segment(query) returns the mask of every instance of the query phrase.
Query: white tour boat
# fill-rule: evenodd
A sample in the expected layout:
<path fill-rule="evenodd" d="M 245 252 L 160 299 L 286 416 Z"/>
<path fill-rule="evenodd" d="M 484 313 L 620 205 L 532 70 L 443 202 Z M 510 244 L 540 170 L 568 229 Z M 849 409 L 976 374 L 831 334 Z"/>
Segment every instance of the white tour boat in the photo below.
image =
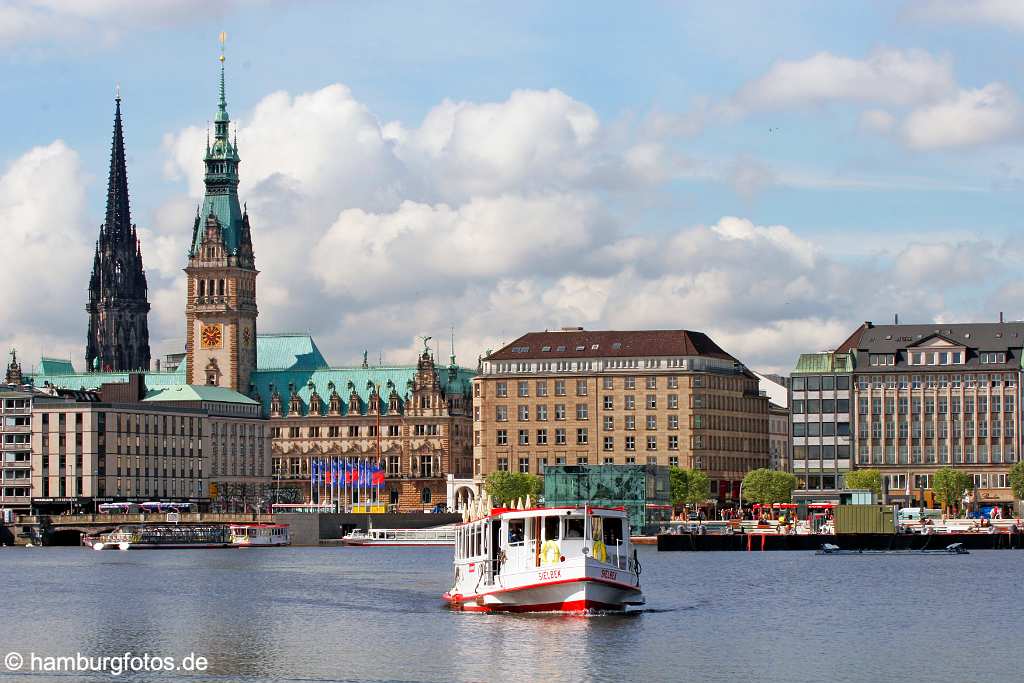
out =
<path fill-rule="evenodd" d="M 288 524 L 252 523 L 248 524 L 234 524 L 228 526 L 231 545 L 238 547 L 254 547 L 285 546 L 290 545 L 290 533 Z"/>
<path fill-rule="evenodd" d="M 491 509 L 489 502 L 480 503 L 476 517 L 456 526 L 454 586 L 442 597 L 455 609 L 470 611 L 580 611 L 587 610 L 620 611 L 627 607 L 645 604 L 640 585 L 640 566 L 630 542 L 628 517 L 623 508 L 580 507 L 531 508 L 528 500 L 514 508 Z"/>
<path fill-rule="evenodd" d="M 231 543 L 226 525 L 213 524 L 201 525 L 183 525 L 165 524 L 120 526 L 112 532 L 99 535 L 91 547 L 96 550 L 118 549 L 123 550 L 146 549 L 181 549 L 230 547 Z"/>
<path fill-rule="evenodd" d="M 341 544 L 348 546 L 455 546 L 455 527 L 447 525 L 432 528 L 414 529 L 375 529 L 371 528 L 367 531 L 356 529 L 342 537 Z"/>

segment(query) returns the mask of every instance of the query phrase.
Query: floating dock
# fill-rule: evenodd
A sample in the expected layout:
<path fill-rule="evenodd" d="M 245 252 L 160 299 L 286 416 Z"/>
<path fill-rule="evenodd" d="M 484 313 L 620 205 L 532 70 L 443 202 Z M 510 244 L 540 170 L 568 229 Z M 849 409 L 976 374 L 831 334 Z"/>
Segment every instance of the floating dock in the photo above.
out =
<path fill-rule="evenodd" d="M 940 549 L 954 543 L 962 543 L 968 550 L 1002 549 L 1024 549 L 1024 533 L 1010 533 L 894 534 L 848 534 L 822 535 L 766 534 L 753 533 L 749 534 L 660 534 L 657 538 L 658 551 L 815 551 L 828 542 L 845 550 L 911 550 Z"/>

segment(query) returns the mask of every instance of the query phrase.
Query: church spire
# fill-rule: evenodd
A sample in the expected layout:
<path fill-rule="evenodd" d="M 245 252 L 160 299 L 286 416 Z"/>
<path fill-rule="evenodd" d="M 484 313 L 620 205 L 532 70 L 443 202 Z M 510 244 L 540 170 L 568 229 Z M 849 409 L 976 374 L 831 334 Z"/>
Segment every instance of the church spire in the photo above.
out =
<path fill-rule="evenodd" d="M 147 284 L 137 232 L 131 221 L 120 92 L 119 86 L 115 92 L 115 112 L 105 218 L 99 232 L 89 286 L 89 299 L 86 309 L 89 314 L 86 354 L 87 367 L 98 367 L 115 371 L 145 370 L 149 368 L 150 356 L 147 315 L 149 310 Z"/>
<path fill-rule="evenodd" d="M 105 231 L 109 237 L 115 240 L 126 238 L 130 232 L 131 223 L 126 170 L 125 152 L 121 111 L 121 100 L 120 91 L 118 86 L 115 98 L 115 115 L 109 172 L 105 222 Z"/>

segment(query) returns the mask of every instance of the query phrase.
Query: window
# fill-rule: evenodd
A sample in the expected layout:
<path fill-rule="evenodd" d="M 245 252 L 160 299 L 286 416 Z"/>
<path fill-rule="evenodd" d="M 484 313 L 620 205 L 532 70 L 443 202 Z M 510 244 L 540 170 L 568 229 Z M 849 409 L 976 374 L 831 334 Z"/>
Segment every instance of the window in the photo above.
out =
<path fill-rule="evenodd" d="M 564 404 L 555 404 L 555 420 L 561 421 L 566 419 L 566 409 Z"/>
<path fill-rule="evenodd" d="M 529 405 L 519 405 L 518 408 L 518 421 L 529 421 Z"/>
<path fill-rule="evenodd" d="M 496 421 L 501 422 L 508 421 L 508 407 L 500 405 L 496 407 Z"/>
<path fill-rule="evenodd" d="M 654 436 L 647 436 L 647 450 L 657 450 L 657 438 Z"/>
<path fill-rule="evenodd" d="M 612 396 L 605 395 L 603 401 L 603 406 L 605 410 L 609 410 L 613 409 L 614 405 L 614 401 Z"/>
<path fill-rule="evenodd" d="M 668 428 L 671 430 L 677 430 L 679 426 L 679 416 L 675 414 L 668 416 Z"/>
<path fill-rule="evenodd" d="M 518 444 L 521 446 L 529 445 L 529 430 L 523 429 L 518 430 Z"/>
<path fill-rule="evenodd" d="M 565 396 L 566 391 L 565 386 L 565 380 L 555 380 L 555 396 Z"/>
<path fill-rule="evenodd" d="M 678 450 L 678 435 L 668 435 L 668 450 Z"/>
<path fill-rule="evenodd" d="M 678 409 L 679 402 L 677 394 L 669 394 L 668 397 L 668 409 Z"/>
<path fill-rule="evenodd" d="M 529 457 L 520 457 L 518 463 L 519 461 L 519 473 L 529 473 Z"/>
<path fill-rule="evenodd" d="M 576 404 L 576 420 L 588 420 L 588 405 L 584 403 Z"/>
<path fill-rule="evenodd" d="M 606 431 L 612 431 L 614 428 L 614 418 L 611 416 L 605 416 L 603 419 L 603 429 Z"/>
<path fill-rule="evenodd" d="M 631 395 L 626 395 L 624 398 L 624 409 L 629 410 L 635 410 L 635 396 Z"/>
<path fill-rule="evenodd" d="M 656 376 L 650 376 L 646 378 L 646 389 L 654 389 L 657 387 Z"/>
<path fill-rule="evenodd" d="M 507 382 L 501 381 L 496 383 L 496 397 L 507 397 L 508 394 L 507 389 Z"/>
<path fill-rule="evenodd" d="M 588 444 L 588 432 L 587 428 L 578 428 L 576 431 L 576 441 L 577 445 L 584 445 Z"/>
<path fill-rule="evenodd" d="M 541 397 L 546 397 L 548 394 L 547 386 L 547 382 L 542 380 L 538 380 L 535 386 L 536 392 L 536 396 Z"/>
<path fill-rule="evenodd" d="M 652 394 L 648 394 L 646 398 L 646 405 L 648 410 L 652 410 L 657 408 L 657 400 L 656 395 Z"/>
<path fill-rule="evenodd" d="M 657 430 L 657 417 L 654 415 L 647 415 L 646 420 L 646 426 L 647 430 Z"/>
<path fill-rule="evenodd" d="M 548 434 L 547 429 L 538 429 L 536 433 L 536 441 L 537 445 L 547 445 L 548 441 Z"/>
<path fill-rule="evenodd" d="M 626 415 L 625 418 L 625 430 L 635 430 L 635 426 L 636 418 L 634 415 Z"/>
<path fill-rule="evenodd" d="M 635 436 L 625 436 L 625 450 L 630 451 L 635 451 Z"/>
<path fill-rule="evenodd" d="M 548 409 L 547 405 L 536 405 L 536 417 L 537 421 L 548 421 Z"/>
<path fill-rule="evenodd" d="M 518 397 L 529 397 L 528 381 L 523 380 L 518 382 L 517 387 Z"/>
<path fill-rule="evenodd" d="M 566 430 L 563 428 L 557 428 L 555 431 L 556 445 L 566 445 Z"/>
<path fill-rule="evenodd" d="M 613 389 L 613 377 L 604 377 L 602 381 L 602 389 L 609 390 Z"/>
<path fill-rule="evenodd" d="M 636 378 L 632 376 L 628 376 L 624 378 L 624 389 L 630 390 L 635 389 L 636 383 Z"/>
<path fill-rule="evenodd" d="M 503 429 L 496 430 L 496 444 L 500 446 L 504 446 L 508 444 L 507 430 Z"/>
<path fill-rule="evenodd" d="M 678 389 L 678 376 L 669 376 L 667 379 L 667 387 L 670 389 Z"/>
<path fill-rule="evenodd" d="M 497 469 L 500 471 L 508 471 L 508 457 L 498 457 L 497 460 Z"/>
<path fill-rule="evenodd" d="M 588 394 L 587 380 L 576 380 L 576 396 L 587 396 Z"/>
<path fill-rule="evenodd" d="M 610 436 L 605 436 L 603 439 L 603 451 L 612 451 L 614 448 L 614 438 Z"/>

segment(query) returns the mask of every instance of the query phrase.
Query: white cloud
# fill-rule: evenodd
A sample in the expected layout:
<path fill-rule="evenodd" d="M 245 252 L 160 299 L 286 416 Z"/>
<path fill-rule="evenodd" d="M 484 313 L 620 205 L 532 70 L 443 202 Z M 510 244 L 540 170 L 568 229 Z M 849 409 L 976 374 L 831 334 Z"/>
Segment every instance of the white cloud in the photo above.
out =
<path fill-rule="evenodd" d="M 126 33 L 143 28 L 192 22 L 210 13 L 210 4 L 203 0 L 6 0 L 0 7 L 0 48 L 40 41 L 67 48 L 69 42 L 83 42 L 91 47 L 112 45 L 120 40 Z M 213 10 L 219 14 L 236 4 L 236 0 L 226 0 Z"/>
<path fill-rule="evenodd" d="M 926 20 L 958 24 L 969 23 L 990 24 L 1005 28 L 1024 29 L 1024 5 L 1018 0 L 921 0 L 910 5 L 909 12 L 911 16 Z"/>
<path fill-rule="evenodd" d="M 743 85 L 733 98 L 733 104 L 743 110 L 768 110 L 794 108 L 840 101 L 888 104 L 903 106 L 940 97 L 956 89 L 951 60 L 947 57 L 936 57 L 925 51 L 884 49 L 873 52 L 863 60 L 821 52 L 803 60 L 775 62 L 762 77 Z"/>
<path fill-rule="evenodd" d="M 862 112 L 859 118 L 860 127 L 865 130 L 885 134 L 890 132 L 896 124 L 896 117 L 887 111 L 879 109 L 870 109 Z"/>
<path fill-rule="evenodd" d="M 42 346 L 49 353 L 68 355 L 74 347 L 67 343 L 70 338 L 82 339 L 86 320 L 84 309 L 92 257 L 91 243 L 95 236 L 88 236 L 84 219 L 85 179 L 77 153 L 60 140 L 45 146 L 33 148 L 12 162 L 0 176 L 0 225 L 4 225 L 4 301 L 0 309 L 0 342 L 6 348 L 17 343 L 22 344 L 23 359 L 27 360 L 25 342 L 33 338 L 32 351 Z"/>
<path fill-rule="evenodd" d="M 1021 128 L 1021 104 L 1016 95 L 1003 84 L 993 83 L 979 89 L 960 91 L 955 97 L 915 110 L 908 115 L 903 125 L 903 135 L 908 145 L 917 149 L 928 150 L 949 147 L 959 147 L 985 144 L 1001 140 L 1019 133 Z"/>

